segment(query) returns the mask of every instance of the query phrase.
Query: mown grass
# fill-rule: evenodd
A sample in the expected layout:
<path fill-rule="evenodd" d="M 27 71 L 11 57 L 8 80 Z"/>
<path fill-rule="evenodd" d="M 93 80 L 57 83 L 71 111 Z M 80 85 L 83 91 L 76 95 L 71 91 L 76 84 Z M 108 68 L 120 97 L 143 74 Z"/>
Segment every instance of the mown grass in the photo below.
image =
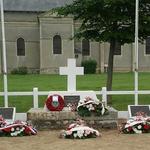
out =
<path fill-rule="evenodd" d="M 28 75 L 8 75 L 8 90 L 11 91 L 32 91 L 34 87 L 38 87 L 39 91 L 53 91 L 66 90 L 67 88 L 67 78 L 66 76 L 54 75 L 46 75 L 30 74 Z M 77 76 L 77 90 L 90 90 L 99 91 L 103 87 L 106 85 L 106 74 L 94 74 L 96 75 L 91 75 Z M 134 90 L 134 73 L 114 73 L 113 80 L 113 90 Z M 9 106 L 15 106 L 17 110 L 17 112 L 25 112 L 29 110 L 32 106 L 32 96 L 10 96 L 9 99 Z M 112 96 L 112 106 L 117 109 L 120 110 L 127 110 L 127 106 L 130 104 L 134 104 L 134 96 L 132 95 L 118 95 L 116 96 Z M 139 73 L 139 90 L 149 90 L 150 88 L 150 73 Z M 139 104 L 149 104 L 150 102 L 150 95 L 139 95 Z M 43 108 L 46 97 L 46 96 L 39 96 L 39 106 Z M 0 79 L 0 91 L 3 91 L 3 77 L 1 74 Z M 0 97 L 0 106 L 4 106 L 4 104 L 3 97 Z"/>

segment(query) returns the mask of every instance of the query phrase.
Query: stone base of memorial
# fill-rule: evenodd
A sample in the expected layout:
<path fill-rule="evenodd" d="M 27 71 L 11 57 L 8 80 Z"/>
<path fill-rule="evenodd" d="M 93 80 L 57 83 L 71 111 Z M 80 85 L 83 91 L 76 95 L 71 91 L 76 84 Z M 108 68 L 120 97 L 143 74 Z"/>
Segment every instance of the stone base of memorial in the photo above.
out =
<path fill-rule="evenodd" d="M 117 128 L 117 126 L 118 112 L 114 109 L 110 107 L 108 110 L 109 113 L 107 115 L 97 116 L 83 117 L 79 116 L 77 112 L 73 112 L 68 110 L 62 111 L 46 111 L 42 108 L 31 108 L 27 113 L 27 120 L 32 122 L 33 126 L 34 126 L 39 130 L 56 129 L 62 129 L 66 128 L 69 124 L 73 123 L 77 118 L 81 118 L 85 120 L 88 126 L 90 126 L 97 129 L 106 128 L 112 129 Z"/>

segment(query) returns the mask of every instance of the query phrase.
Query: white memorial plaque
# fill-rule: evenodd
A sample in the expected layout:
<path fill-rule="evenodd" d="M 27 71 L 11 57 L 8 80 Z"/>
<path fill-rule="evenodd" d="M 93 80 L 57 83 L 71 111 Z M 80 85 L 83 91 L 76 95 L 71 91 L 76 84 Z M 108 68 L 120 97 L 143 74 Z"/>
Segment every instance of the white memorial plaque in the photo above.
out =
<path fill-rule="evenodd" d="M 3 108 L 5 107 L 0 107 L 0 115 L 6 120 L 12 122 L 10 121 L 14 121 L 16 112 L 16 108 L 15 107 L 11 107 Z"/>
<path fill-rule="evenodd" d="M 52 99 L 53 101 L 58 102 L 58 96 L 53 96 Z"/>
<path fill-rule="evenodd" d="M 52 104 L 54 107 L 58 107 L 59 103 L 58 100 L 58 96 L 53 96 L 52 99 Z"/>
<path fill-rule="evenodd" d="M 129 117 L 133 117 L 137 116 L 138 113 L 142 113 L 149 117 L 150 117 L 150 105 L 128 105 L 128 107 Z"/>

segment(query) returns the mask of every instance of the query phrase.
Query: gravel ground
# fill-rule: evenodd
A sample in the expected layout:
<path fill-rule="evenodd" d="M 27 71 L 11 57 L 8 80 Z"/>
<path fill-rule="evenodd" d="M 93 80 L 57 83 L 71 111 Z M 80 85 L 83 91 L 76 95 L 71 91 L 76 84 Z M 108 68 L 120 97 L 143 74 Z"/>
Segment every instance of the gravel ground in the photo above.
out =
<path fill-rule="evenodd" d="M 102 137 L 81 140 L 77 139 L 60 139 L 59 136 L 60 131 L 56 130 L 58 131 L 41 131 L 37 133 L 39 134 L 35 136 L 15 137 L 0 137 L 0 150 L 149 150 L 150 148 L 150 144 L 149 140 L 150 138 L 150 134 L 134 134 L 130 135 L 126 134 L 121 134 L 116 130 L 105 130 L 101 131 L 102 135 Z"/>

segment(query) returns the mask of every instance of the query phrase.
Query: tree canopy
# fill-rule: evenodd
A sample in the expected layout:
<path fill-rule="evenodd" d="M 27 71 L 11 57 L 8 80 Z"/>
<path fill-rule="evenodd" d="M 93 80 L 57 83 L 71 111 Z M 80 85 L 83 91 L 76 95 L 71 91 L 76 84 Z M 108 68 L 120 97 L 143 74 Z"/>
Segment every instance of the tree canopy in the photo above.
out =
<path fill-rule="evenodd" d="M 56 9 L 59 15 L 65 15 L 63 16 L 72 15 L 75 21 L 76 20 L 81 20 L 81 25 L 79 29 L 75 34 L 75 37 L 79 38 L 84 37 L 84 38 L 99 41 L 108 42 L 112 39 L 115 39 L 122 44 L 134 42 L 135 20 L 135 0 L 82 0 L 74 0 L 73 3 L 60 8 Z M 139 18 L 140 23 L 138 24 L 140 25 L 139 32 L 139 39 L 141 40 L 145 39 L 149 34 L 150 36 L 150 27 L 149 29 L 150 21 L 150 1 L 148 0 L 139 0 L 140 7 L 139 8 L 140 15 Z"/>
<path fill-rule="evenodd" d="M 74 0 L 73 3 L 56 9 L 54 11 L 58 13 L 58 15 L 62 15 L 66 16 L 68 15 L 72 15 L 73 19 L 76 20 L 80 20 L 81 24 L 81 25 L 75 34 L 76 39 L 77 38 L 83 38 L 93 40 L 100 42 L 109 42 L 110 44 L 109 58 L 108 62 L 107 83 L 107 90 L 111 90 L 112 88 L 112 78 L 113 66 L 114 52 L 116 47 L 116 43 L 124 44 L 126 43 L 130 43 L 134 42 L 135 36 L 135 8 L 136 0 Z M 139 0 L 139 41 L 142 41 L 141 42 L 149 36 L 150 36 L 150 0 Z"/>

